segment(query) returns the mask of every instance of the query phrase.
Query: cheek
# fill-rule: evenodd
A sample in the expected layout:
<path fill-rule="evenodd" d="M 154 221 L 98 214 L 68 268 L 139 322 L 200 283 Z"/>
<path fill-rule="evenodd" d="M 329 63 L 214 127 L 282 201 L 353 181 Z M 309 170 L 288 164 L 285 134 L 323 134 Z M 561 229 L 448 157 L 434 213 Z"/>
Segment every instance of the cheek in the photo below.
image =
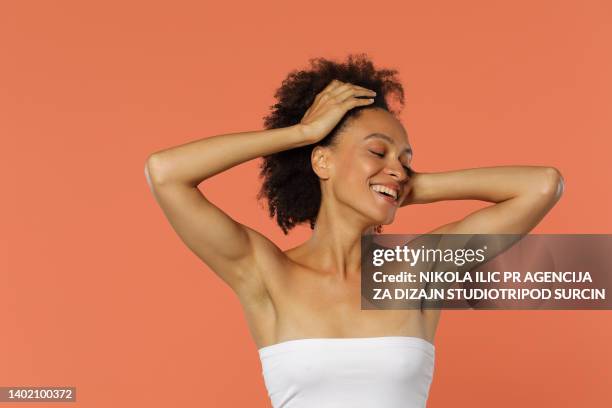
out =
<path fill-rule="evenodd" d="M 359 163 L 354 161 L 351 163 L 343 163 L 342 165 L 335 167 L 333 185 L 334 195 L 343 202 L 350 202 L 354 204 L 361 202 L 365 198 L 364 194 L 369 194 L 369 185 L 372 179 L 376 174 L 376 164 L 368 160 L 363 160 Z"/>
<path fill-rule="evenodd" d="M 363 186 L 368 184 L 370 180 L 376 173 L 376 169 L 373 164 L 366 161 L 357 162 L 353 160 L 353 162 L 348 162 L 344 163 L 336 169 L 335 176 L 335 181 L 340 185 L 350 188 L 363 188 Z"/>

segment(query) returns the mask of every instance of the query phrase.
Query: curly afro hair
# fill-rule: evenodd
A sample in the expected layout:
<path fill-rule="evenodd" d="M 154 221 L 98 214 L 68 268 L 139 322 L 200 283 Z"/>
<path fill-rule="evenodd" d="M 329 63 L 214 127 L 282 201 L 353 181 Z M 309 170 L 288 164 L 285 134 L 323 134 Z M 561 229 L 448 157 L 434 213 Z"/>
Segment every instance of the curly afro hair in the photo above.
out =
<path fill-rule="evenodd" d="M 396 77 L 397 70 L 389 69 L 376 69 L 366 54 L 349 54 L 347 62 L 341 63 L 322 58 L 310 58 L 311 69 L 291 71 L 274 94 L 278 102 L 271 107 L 272 111 L 264 119 L 264 128 L 269 129 L 287 127 L 299 124 L 308 109 L 314 102 L 315 97 L 334 79 L 371 89 L 376 92 L 375 101 L 371 104 L 355 107 L 349 110 L 327 136 L 317 143 L 275 153 L 264 157 L 260 169 L 260 178 L 264 179 L 261 189 L 257 197 L 258 201 L 263 197 L 267 198 L 270 218 L 276 215 L 277 223 L 285 234 L 297 224 L 308 222 L 313 230 L 321 203 L 321 191 L 318 177 L 312 168 L 310 159 L 312 150 L 319 145 L 326 146 L 332 144 L 349 119 L 358 116 L 363 109 L 382 108 L 397 116 L 404 106 L 404 94 L 402 85 Z M 399 105 L 398 109 L 389 108 L 386 95 L 395 95 Z"/>

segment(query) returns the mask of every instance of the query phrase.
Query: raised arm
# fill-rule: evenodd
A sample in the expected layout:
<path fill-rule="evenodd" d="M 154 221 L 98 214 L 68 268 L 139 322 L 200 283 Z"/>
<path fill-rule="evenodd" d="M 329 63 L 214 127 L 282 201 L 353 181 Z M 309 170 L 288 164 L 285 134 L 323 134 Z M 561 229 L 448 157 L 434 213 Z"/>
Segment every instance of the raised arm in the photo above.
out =
<path fill-rule="evenodd" d="M 532 230 L 552 208 L 562 195 L 564 187 L 564 181 L 559 171 L 553 167 L 535 166 L 498 166 L 492 167 L 475 168 L 435 173 L 417 173 L 412 180 L 412 190 L 402 205 L 429 203 L 444 200 L 461 200 L 470 199 L 487 201 L 495 204 L 474 212 L 459 220 L 442 226 L 430 232 L 444 234 L 525 234 Z"/>
<path fill-rule="evenodd" d="M 152 193 L 172 226 L 184 243 L 220 277 L 237 292 L 263 293 L 264 286 L 256 268 L 259 260 L 270 261 L 281 255 L 281 251 L 264 236 L 234 220 L 212 203 L 203 194 L 197 186 L 204 180 L 236 165 L 258 157 L 309 144 L 299 125 L 289 127 L 260 131 L 236 133 L 209 137 L 153 153 L 146 161 L 145 174 Z"/>
<path fill-rule="evenodd" d="M 494 204 L 473 212 L 463 218 L 432 230 L 427 234 L 467 234 L 463 236 L 453 235 L 440 236 L 439 247 L 449 247 L 443 243 L 453 242 L 451 247 L 479 247 L 483 236 L 469 234 L 519 234 L 517 235 L 500 236 L 495 240 L 489 239 L 487 243 L 490 248 L 489 255 L 493 257 L 512 245 L 520 236 L 532 230 L 552 208 L 560 198 L 564 189 L 564 181 L 559 171 L 553 167 L 537 166 L 499 166 L 493 167 L 474 168 L 434 173 L 415 173 L 410 181 L 412 190 L 401 205 L 430 203 L 445 200 L 464 200 L 468 199 L 488 201 Z M 433 337 L 440 317 L 439 301 L 424 302 L 423 313 L 426 318 L 426 330 Z M 455 265 L 440 263 L 435 266 L 433 270 L 457 270 Z M 451 284 L 427 284 L 427 287 L 447 288 Z M 421 239 L 430 241 L 435 238 L 428 235 Z M 467 265 L 461 269 L 469 270 L 471 266 Z M 418 244 L 418 239 L 411 244 Z M 466 243 L 461 245 L 461 238 Z"/>
<path fill-rule="evenodd" d="M 372 104 L 373 91 L 354 85 L 333 80 L 318 94 L 300 122 L 292 126 L 267 130 L 220 135 L 202 139 L 151 154 L 145 164 L 145 175 L 155 198 L 174 229 L 188 247 L 240 295 L 257 296 L 265 294 L 264 278 L 259 272 L 276 266 L 285 259 L 279 248 L 261 234 L 235 221 L 205 198 L 198 187 L 202 181 L 236 165 L 255 158 L 315 143 L 324 138 L 336 125 L 348 110 L 354 107 Z"/>

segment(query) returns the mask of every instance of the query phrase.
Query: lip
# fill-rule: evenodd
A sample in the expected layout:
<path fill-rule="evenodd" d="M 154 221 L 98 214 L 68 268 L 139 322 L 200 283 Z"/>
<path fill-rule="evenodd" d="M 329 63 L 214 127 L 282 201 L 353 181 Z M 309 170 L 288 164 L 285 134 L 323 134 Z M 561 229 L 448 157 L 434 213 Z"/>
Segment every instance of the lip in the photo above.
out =
<path fill-rule="evenodd" d="M 375 195 L 385 199 L 387 201 L 395 205 L 395 206 L 399 206 L 399 200 L 402 196 L 403 191 L 399 184 L 395 182 L 373 182 L 369 184 L 369 188 Z M 376 184 L 384 186 L 391 189 L 395 190 L 397 195 L 397 200 L 391 197 L 381 194 L 377 192 L 372 189 L 372 185 L 376 185 Z"/>
<path fill-rule="evenodd" d="M 370 185 L 370 188 L 369 188 L 373 195 L 374 195 L 380 199 L 381 199 L 396 207 L 399 205 L 398 201 L 396 200 L 392 197 L 384 195 L 373 190 Z M 374 183 L 377 184 L 381 184 L 379 183 Z"/>
<path fill-rule="evenodd" d="M 390 182 L 387 182 L 383 183 L 371 183 L 373 184 L 377 184 L 382 185 L 388 188 L 395 190 L 398 193 L 398 197 L 401 193 L 401 189 L 399 184 L 398 183 Z"/>

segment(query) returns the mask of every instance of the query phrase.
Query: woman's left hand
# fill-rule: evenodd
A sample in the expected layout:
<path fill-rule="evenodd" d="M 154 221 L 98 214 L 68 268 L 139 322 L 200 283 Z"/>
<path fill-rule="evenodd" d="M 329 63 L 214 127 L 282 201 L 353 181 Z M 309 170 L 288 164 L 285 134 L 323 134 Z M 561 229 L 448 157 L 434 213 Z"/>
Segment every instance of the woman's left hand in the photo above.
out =
<path fill-rule="evenodd" d="M 412 204 L 416 204 L 425 203 L 424 198 L 425 197 L 424 190 L 425 182 L 427 177 L 427 173 L 423 173 L 415 172 L 413 169 L 411 172 L 410 178 L 404 188 L 406 192 L 403 200 L 399 207 L 401 207 Z"/>

